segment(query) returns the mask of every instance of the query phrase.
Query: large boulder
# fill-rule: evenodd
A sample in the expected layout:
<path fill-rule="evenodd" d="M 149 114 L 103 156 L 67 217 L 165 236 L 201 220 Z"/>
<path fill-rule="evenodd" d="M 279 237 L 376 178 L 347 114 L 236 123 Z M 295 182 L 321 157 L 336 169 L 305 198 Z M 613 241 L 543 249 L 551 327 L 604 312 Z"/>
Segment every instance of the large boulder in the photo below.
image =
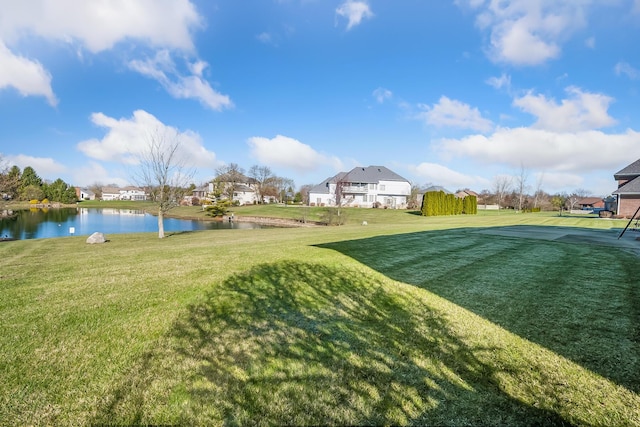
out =
<path fill-rule="evenodd" d="M 95 232 L 87 238 L 86 243 L 91 244 L 96 244 L 105 243 L 106 239 L 103 233 L 99 232 Z"/>

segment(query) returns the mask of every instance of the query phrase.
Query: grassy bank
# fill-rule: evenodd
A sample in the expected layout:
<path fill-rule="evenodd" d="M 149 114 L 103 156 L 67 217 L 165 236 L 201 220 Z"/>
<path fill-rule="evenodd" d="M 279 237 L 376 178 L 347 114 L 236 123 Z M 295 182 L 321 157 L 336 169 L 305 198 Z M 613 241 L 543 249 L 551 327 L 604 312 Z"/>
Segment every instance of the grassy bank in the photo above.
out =
<path fill-rule="evenodd" d="M 93 423 L 214 425 L 229 424 L 365 424 L 640 425 L 639 340 L 640 322 L 637 256 L 621 249 L 558 241 L 509 237 L 477 232 L 507 225 L 561 226 L 620 230 L 622 222 L 532 214 L 484 214 L 473 217 L 425 218 L 401 211 L 355 209 L 349 212 L 350 225 L 339 227 L 216 231 L 175 233 L 160 241 L 154 233 L 110 236 L 107 245 L 88 246 L 78 237 L 0 243 L 0 320 L 4 328 L 0 338 L 0 422 L 4 425 L 72 425 Z M 248 216 L 267 216 L 269 212 L 248 209 Z"/>

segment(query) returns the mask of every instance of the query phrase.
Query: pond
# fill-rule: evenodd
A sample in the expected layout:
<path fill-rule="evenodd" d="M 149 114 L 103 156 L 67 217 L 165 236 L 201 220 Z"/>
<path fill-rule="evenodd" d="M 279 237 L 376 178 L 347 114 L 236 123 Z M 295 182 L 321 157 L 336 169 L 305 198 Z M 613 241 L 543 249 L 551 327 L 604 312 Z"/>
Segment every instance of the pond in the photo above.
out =
<path fill-rule="evenodd" d="M 31 239 L 61 237 L 75 235 L 90 235 L 96 231 L 104 233 L 108 239 L 109 234 L 135 233 L 142 232 L 157 232 L 158 222 L 156 217 L 141 210 L 94 208 L 64 208 L 62 209 L 34 209 L 14 211 L 13 217 L 0 219 L 0 239 Z M 164 224 L 165 232 L 224 229 L 266 228 L 259 224 L 242 222 L 204 221 L 164 218 Z"/>

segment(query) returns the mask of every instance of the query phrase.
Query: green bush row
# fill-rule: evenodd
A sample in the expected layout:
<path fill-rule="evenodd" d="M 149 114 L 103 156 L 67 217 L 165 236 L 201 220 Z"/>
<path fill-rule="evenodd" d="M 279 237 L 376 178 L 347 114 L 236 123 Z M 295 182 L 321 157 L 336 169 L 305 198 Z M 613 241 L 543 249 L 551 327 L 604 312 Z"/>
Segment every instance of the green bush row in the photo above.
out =
<path fill-rule="evenodd" d="M 424 193 L 421 212 L 423 216 L 439 216 L 448 215 L 471 214 L 477 214 L 477 198 L 474 196 L 467 196 L 463 198 L 458 198 L 453 194 L 447 194 L 442 191 L 433 191 Z"/>

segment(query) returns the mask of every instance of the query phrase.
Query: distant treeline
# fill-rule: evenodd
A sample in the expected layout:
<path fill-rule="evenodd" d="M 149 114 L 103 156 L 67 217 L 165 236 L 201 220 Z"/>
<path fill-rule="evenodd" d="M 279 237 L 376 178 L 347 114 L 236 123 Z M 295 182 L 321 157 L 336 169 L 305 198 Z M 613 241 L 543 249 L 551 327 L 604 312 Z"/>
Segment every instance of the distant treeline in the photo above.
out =
<path fill-rule="evenodd" d="M 0 192 L 4 199 L 9 199 L 31 201 L 41 201 L 46 199 L 47 201 L 65 203 L 75 203 L 77 199 L 75 188 L 59 178 L 52 182 L 46 182 L 40 178 L 33 168 L 29 166 L 25 167 L 22 171 L 15 165 L 0 171 Z"/>

